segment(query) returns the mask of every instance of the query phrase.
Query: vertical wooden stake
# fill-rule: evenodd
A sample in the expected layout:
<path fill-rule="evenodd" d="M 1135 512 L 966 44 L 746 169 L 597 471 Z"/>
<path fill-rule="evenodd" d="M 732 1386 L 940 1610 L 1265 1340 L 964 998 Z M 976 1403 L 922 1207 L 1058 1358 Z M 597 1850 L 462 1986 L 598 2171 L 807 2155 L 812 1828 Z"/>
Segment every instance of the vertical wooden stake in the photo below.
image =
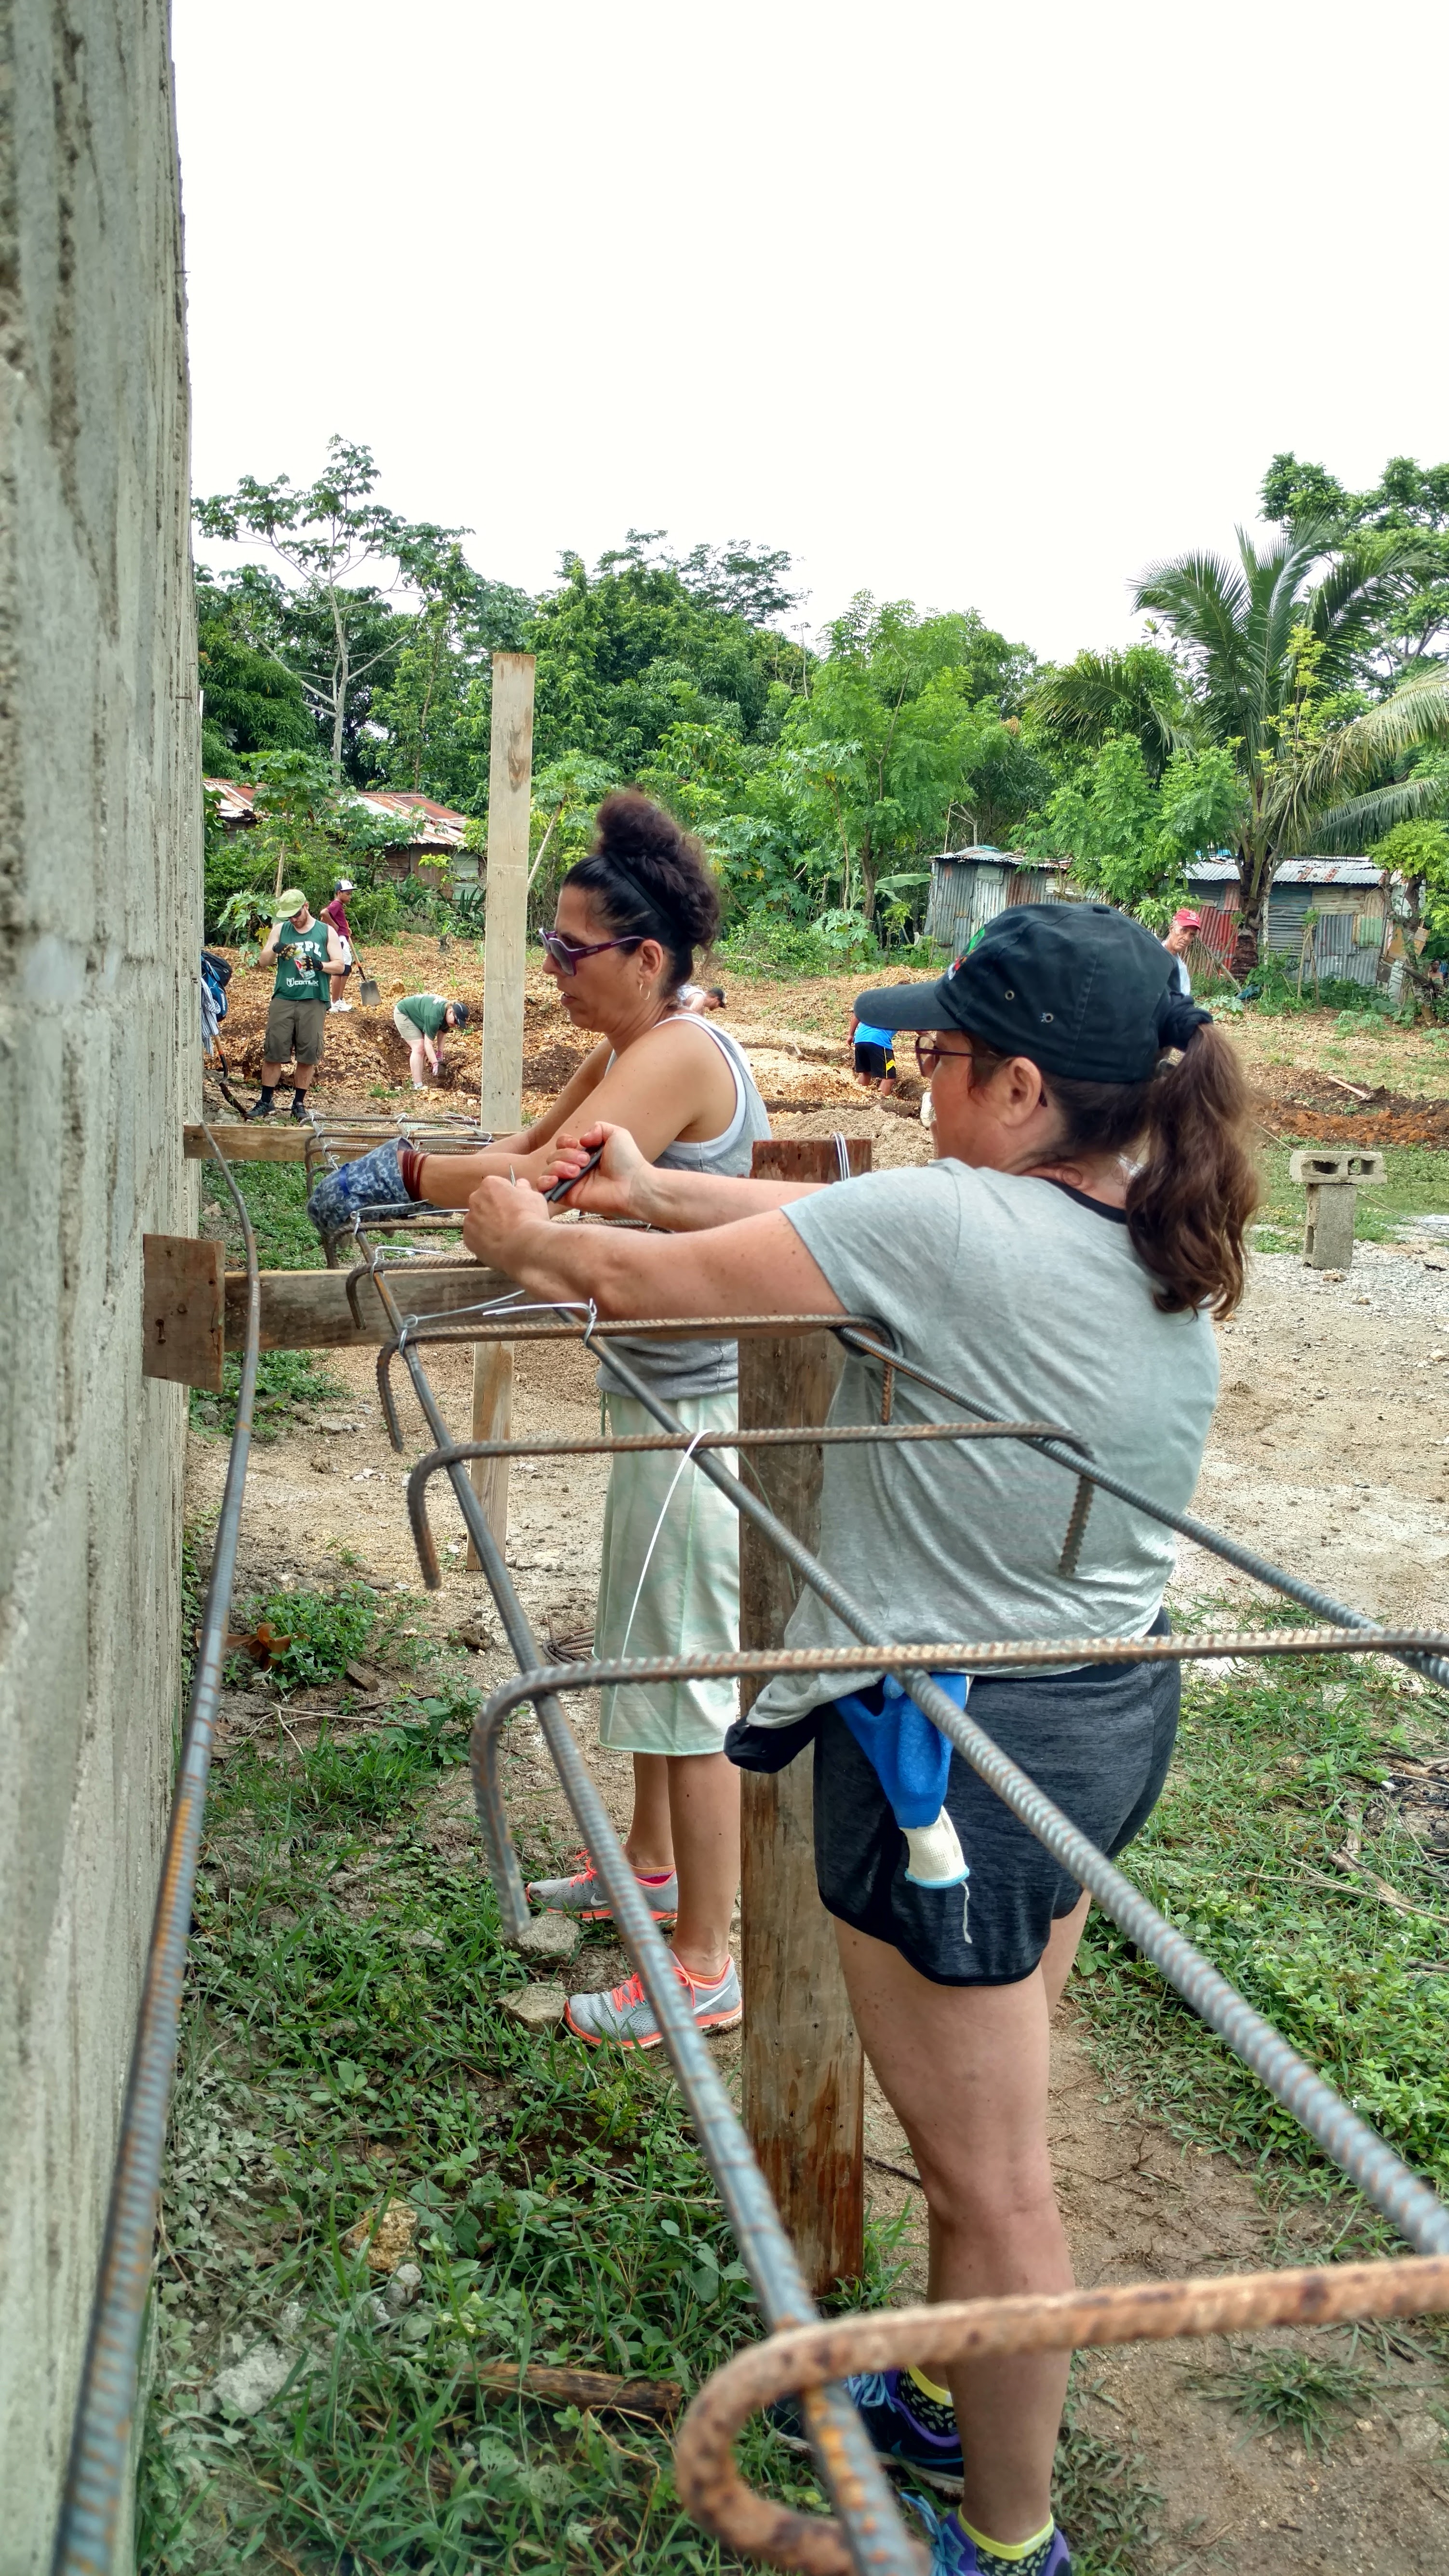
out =
<path fill-rule="evenodd" d="M 863 2266 L 863 2058 L 846 1997 L 831 1923 L 816 1894 L 812 1828 L 812 1755 L 808 1751 L 778 1775 L 743 1774 L 741 1956 L 745 2003 L 742 2088 L 744 2123 L 813 2293 L 859 2276 Z M 843 1362 L 838 1343 L 825 1334 L 741 1342 L 739 1417 L 741 1428 L 823 1423 Z M 741 1521 L 741 1644 L 779 1645 L 796 1596 L 795 1578 L 769 1542 Z M 818 1447 L 753 1453 L 754 1468 L 772 1510 L 812 1550 L 818 1545 L 822 1454 Z M 806 1139 L 756 1144 L 753 1170 L 780 1179 L 832 1181 L 841 1176 L 834 1140 Z M 870 1169 L 871 1144 L 853 1140 L 848 1148 L 852 1174 Z M 746 1710 L 765 1684 L 742 1680 L 741 1707 Z"/>
<path fill-rule="evenodd" d="M 520 1122 L 535 658 L 531 655 L 493 654 L 480 1121 L 485 1128 L 507 1135 Z M 508 1438 L 511 1425 L 513 1346 L 489 1342 L 474 1346 L 472 1437 L 476 1440 Z M 507 1549 L 508 1462 L 474 1463 L 472 1481 L 499 1549 Z M 471 1545 L 466 1562 L 470 1570 L 479 1570 Z"/>

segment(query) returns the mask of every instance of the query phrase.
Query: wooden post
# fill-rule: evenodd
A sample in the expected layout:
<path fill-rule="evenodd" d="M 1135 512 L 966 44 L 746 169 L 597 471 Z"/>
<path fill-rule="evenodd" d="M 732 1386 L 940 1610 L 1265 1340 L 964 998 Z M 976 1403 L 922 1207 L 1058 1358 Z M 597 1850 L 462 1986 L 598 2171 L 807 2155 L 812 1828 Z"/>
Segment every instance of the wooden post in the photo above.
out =
<path fill-rule="evenodd" d="M 779 1774 L 742 1776 L 741 1960 L 745 2005 L 742 2075 L 743 2121 L 813 2293 L 859 2276 L 863 2267 L 863 2062 L 839 1967 L 833 1928 L 816 1891 L 812 1831 L 812 1754 L 808 1751 Z M 792 1338 L 747 1340 L 740 1344 L 739 1419 L 741 1429 L 823 1423 L 843 1362 L 834 1336 L 821 1333 Z M 779 1645 L 796 1596 L 796 1581 L 776 1549 L 741 1520 L 741 1644 Z M 818 1545 L 822 1452 L 809 1448 L 753 1453 L 753 1470 L 774 1513 L 812 1550 Z M 754 1147 L 754 1173 L 790 1180 L 833 1181 L 841 1176 L 834 1139 L 764 1141 Z M 847 1146 L 852 1174 L 870 1169 L 871 1144 L 854 1140 Z M 741 1709 L 748 1709 L 764 1683 L 741 1680 Z"/>
<path fill-rule="evenodd" d="M 485 1130 L 507 1134 L 520 1122 L 535 656 L 497 653 L 493 654 L 480 1123 Z M 471 1437 L 477 1441 L 510 1437 L 514 1353 L 511 1344 L 475 1344 Z M 471 1478 L 499 1549 L 507 1549 L 508 1461 L 474 1464 Z M 479 1570 L 471 1544 L 466 1559 L 469 1570 Z"/>

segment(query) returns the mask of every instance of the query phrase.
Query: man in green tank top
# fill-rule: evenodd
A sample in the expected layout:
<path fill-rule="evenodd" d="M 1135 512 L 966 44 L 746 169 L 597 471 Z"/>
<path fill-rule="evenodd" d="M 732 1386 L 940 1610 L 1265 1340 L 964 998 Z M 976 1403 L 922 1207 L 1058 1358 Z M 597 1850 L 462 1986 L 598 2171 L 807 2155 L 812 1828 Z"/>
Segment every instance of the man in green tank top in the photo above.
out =
<path fill-rule="evenodd" d="M 249 1118 L 266 1119 L 275 1107 L 275 1090 L 286 1062 L 295 1059 L 293 1118 L 299 1120 L 306 1114 L 306 1097 L 323 1052 L 331 981 L 346 974 L 340 938 L 331 924 L 314 918 L 304 891 L 290 887 L 278 895 L 276 921 L 260 956 L 263 964 L 275 957 L 277 973 L 263 1041 L 262 1090 Z"/>

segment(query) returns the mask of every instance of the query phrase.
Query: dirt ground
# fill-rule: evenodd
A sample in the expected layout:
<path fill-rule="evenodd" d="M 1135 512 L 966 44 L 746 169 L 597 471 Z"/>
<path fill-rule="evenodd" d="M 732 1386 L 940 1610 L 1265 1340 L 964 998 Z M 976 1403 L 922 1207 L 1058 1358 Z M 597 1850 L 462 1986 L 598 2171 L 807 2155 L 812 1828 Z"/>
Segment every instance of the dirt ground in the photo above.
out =
<path fill-rule="evenodd" d="M 1449 1255 L 1431 1239 L 1359 1249 L 1346 1278 L 1308 1273 L 1291 1254 L 1256 1256 L 1248 1301 L 1222 1335 L 1222 1398 L 1196 1502 L 1201 1515 L 1343 1599 L 1380 1617 L 1439 1623 L 1449 1520 Z M 1092 2359 L 1083 2417 L 1104 2438 L 1135 2432 L 1166 2507 L 1155 2576 L 1199 2568 L 1289 2576 L 1444 2576 L 1449 2468 L 1414 2364 L 1395 2364 L 1399 2387 L 1321 2457 L 1286 2439 L 1246 2439 L 1240 2418 L 1190 2384 L 1210 2355 L 1151 2346 Z M 239 1589 L 332 1578 L 348 1566 L 382 1586 L 407 1588 L 419 1631 L 498 1630 L 484 1586 L 464 1571 L 461 1521 L 445 1486 L 434 1487 L 433 1517 L 448 1570 L 439 1597 L 421 1593 L 404 1515 L 402 1479 L 427 1442 L 414 1408 L 405 1459 L 389 1451 L 366 1354 L 328 1357 L 350 1398 L 254 1454 L 244 1518 Z M 1063 2205 L 1084 2282 L 1153 2277 L 1292 2259 L 1294 2250 L 1239 2166 L 1206 2151 L 1187 2154 L 1105 2093 L 1068 2010 L 1057 2046 L 1053 2131 Z M 780 1132 L 871 1134 L 878 1164 L 928 1159 L 928 1138 L 907 1103 L 883 1108 L 854 1089 L 843 1067 L 839 1012 L 852 987 L 742 989 L 728 1022 L 750 1050 Z M 507 1555 L 524 1605 L 543 1636 L 589 1628 L 595 1594 L 606 1462 L 514 1471 Z M 509 1798 L 524 1861 L 534 1868 L 568 1855 L 576 1841 L 531 1716 L 519 1714 L 507 1758 Z M 518 1362 L 514 1435 L 590 1432 L 599 1420 L 591 1367 L 576 1353 L 522 1349 Z M 908 2149 L 883 2101 L 871 2096 L 867 2141 L 876 2206 L 909 2211 L 904 2297 L 920 2294 L 923 2244 Z M 1367 1057 L 1351 1078 L 1436 1121 L 1442 1114 L 1442 1041 L 1400 1046 L 1383 1082 Z M 1266 1111 L 1333 1095 L 1320 1063 L 1273 1066 L 1257 1029 L 1244 1038 Z M 1236 1620 L 1260 1594 L 1202 1550 L 1181 1548 L 1178 1596 L 1226 1600 Z M 438 1796 L 432 1833 L 442 1848 L 476 1850 L 466 1777 L 450 1774 Z M 597 1747 L 589 1703 L 575 1703 L 581 1731 L 616 1818 L 627 1814 L 629 1762 Z M 446 1417 L 467 1429 L 468 1355 L 439 1349 L 428 1362 Z M 192 1512 L 219 1503 L 225 1452 L 220 1441 L 193 1440 Z M 580 1964 L 584 1984 L 610 1984 L 623 1971 L 620 1953 L 591 1942 Z M 542 995 L 530 1015 L 529 1054 L 561 1078 Z M 496 1646 L 469 1660 L 480 1683 L 505 1679 L 511 1660 Z"/>

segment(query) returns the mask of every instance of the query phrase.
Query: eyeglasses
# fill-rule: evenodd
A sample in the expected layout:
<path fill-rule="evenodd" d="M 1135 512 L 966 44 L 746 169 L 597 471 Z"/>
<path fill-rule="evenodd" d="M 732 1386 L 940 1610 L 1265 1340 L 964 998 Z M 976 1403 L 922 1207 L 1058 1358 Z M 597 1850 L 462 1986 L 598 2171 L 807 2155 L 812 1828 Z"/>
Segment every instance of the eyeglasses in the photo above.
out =
<path fill-rule="evenodd" d="M 971 1047 L 955 1048 L 944 1047 L 931 1042 L 924 1042 L 918 1035 L 914 1042 L 914 1053 L 919 1070 L 923 1076 L 928 1077 L 932 1074 L 941 1060 L 948 1057 L 961 1057 L 974 1058 L 978 1050 Z"/>
<path fill-rule="evenodd" d="M 564 975 L 572 975 L 582 959 L 616 948 L 635 948 L 642 943 L 639 935 L 580 945 L 572 943 L 553 932 L 541 929 L 538 934 L 542 946 Z"/>

